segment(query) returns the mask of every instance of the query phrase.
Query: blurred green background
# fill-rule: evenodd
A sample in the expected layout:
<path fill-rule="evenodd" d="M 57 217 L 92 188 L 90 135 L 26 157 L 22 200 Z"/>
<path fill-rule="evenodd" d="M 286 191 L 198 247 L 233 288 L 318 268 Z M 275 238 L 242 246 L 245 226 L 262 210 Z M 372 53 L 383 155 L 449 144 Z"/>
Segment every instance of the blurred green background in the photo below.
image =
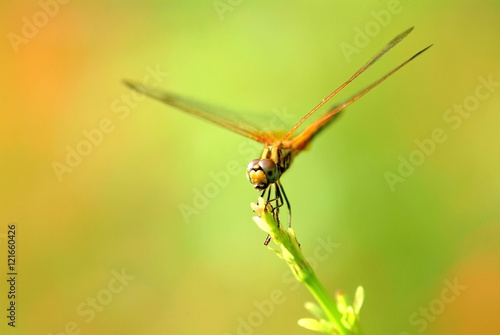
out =
<path fill-rule="evenodd" d="M 500 103 L 500 4 L 496 1 L 169 1 L 71 1 L 65 4 L 45 1 L 2 2 L 1 122 L 0 209 L 1 279 L 6 275 L 6 233 L 9 222 L 18 224 L 18 310 L 16 330 L 6 325 L 7 282 L 0 283 L 1 333 L 34 334 L 308 334 L 295 323 L 308 315 L 302 305 L 313 298 L 289 278 L 286 265 L 262 245 L 265 235 L 253 224 L 250 205 L 258 196 L 244 176 L 244 167 L 261 150 L 261 145 L 149 99 L 137 100 L 120 81 L 125 78 L 141 81 L 154 69 L 161 71 L 161 88 L 230 108 L 282 114 L 292 125 L 397 34 L 414 25 L 412 34 L 346 89 L 335 101 L 340 101 L 371 83 L 420 49 L 434 42 L 434 47 L 346 110 L 336 123 L 316 138 L 308 151 L 300 155 L 282 179 L 294 211 L 293 224 L 305 254 L 317 265 L 317 274 L 331 293 L 341 288 L 350 297 L 359 284 L 367 291 L 360 319 L 365 334 L 498 334 L 500 330 L 500 156 L 499 109 Z M 387 172 L 399 174 L 401 159 L 417 162 L 393 185 L 386 181 Z M 286 300 L 262 312 L 259 308 L 278 291 Z M 86 156 L 71 159 L 67 170 L 60 170 L 70 150 L 81 150 Z M 441 144 L 427 142 L 441 128 Z M 427 143 L 428 154 L 420 154 L 416 141 Z M 368 29 L 372 36 L 362 41 L 358 35 Z M 95 136 L 90 147 L 85 133 Z M 196 210 L 183 216 L 181 208 Z"/>

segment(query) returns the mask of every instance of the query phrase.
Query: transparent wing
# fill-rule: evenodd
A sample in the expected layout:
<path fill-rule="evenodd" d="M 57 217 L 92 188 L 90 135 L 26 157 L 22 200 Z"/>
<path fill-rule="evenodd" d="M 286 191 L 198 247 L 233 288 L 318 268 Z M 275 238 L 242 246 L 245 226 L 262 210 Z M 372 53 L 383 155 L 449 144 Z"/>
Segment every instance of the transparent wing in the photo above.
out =
<path fill-rule="evenodd" d="M 335 115 L 370 91 L 407 64 L 432 46 L 430 45 L 415 54 L 404 62 L 379 79 L 357 94 L 346 101 L 334 107 L 322 117 L 311 124 L 300 134 L 292 139 L 292 146 L 302 149 L 308 144 L 317 133 L 332 121 Z"/>
<path fill-rule="evenodd" d="M 125 80 L 124 83 L 129 87 L 139 92 L 183 111 L 211 122 L 244 136 L 262 143 L 270 144 L 275 142 L 284 135 L 286 131 L 267 130 L 265 126 L 266 120 L 261 120 L 264 118 L 270 118 L 277 117 L 270 113 L 267 115 L 259 115 L 252 113 L 235 113 L 223 108 L 204 103 L 190 98 L 184 97 L 179 95 Z"/>
<path fill-rule="evenodd" d="M 298 127 L 308 118 L 328 101 L 332 98 L 362 73 L 366 70 L 376 62 L 384 55 L 396 45 L 404 39 L 415 27 L 410 27 L 410 28 L 401 33 L 394 38 L 388 43 L 368 61 L 345 82 L 336 89 L 303 117 L 300 121 L 296 123 L 288 133 L 284 136 L 283 141 L 289 139 Z M 381 81 L 390 75 L 384 77 Z M 416 57 L 418 54 L 412 57 L 412 58 Z M 424 52 L 423 50 L 418 53 Z M 365 92 L 358 97 L 362 96 Z M 353 103 L 357 98 L 352 101 Z"/>

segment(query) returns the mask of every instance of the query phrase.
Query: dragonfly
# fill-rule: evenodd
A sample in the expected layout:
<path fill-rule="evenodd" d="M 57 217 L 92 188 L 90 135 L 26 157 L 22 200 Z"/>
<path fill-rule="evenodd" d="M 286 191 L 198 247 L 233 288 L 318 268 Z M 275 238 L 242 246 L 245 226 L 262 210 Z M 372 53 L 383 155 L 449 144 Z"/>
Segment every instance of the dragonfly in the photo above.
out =
<path fill-rule="evenodd" d="M 304 150 L 317 134 L 334 120 L 337 114 L 359 99 L 432 46 L 432 44 L 421 50 L 364 89 L 345 101 L 332 107 L 322 116 L 307 126 L 302 132 L 294 136 L 297 130 L 306 120 L 355 79 L 364 72 L 401 41 L 415 28 L 411 27 L 398 35 L 389 42 L 360 68 L 346 81 L 327 96 L 306 114 L 289 130 L 262 131 L 252 120 L 244 120 L 241 115 L 232 114 L 223 109 L 189 98 L 130 81 L 125 80 L 124 83 L 130 88 L 173 107 L 216 124 L 251 139 L 264 144 L 263 150 L 260 158 L 252 160 L 247 166 L 246 173 L 248 179 L 255 189 L 261 192 L 261 197 L 267 198 L 267 204 L 271 204 L 274 217 L 279 225 L 279 208 L 286 203 L 288 210 L 288 225 L 291 226 L 291 207 L 280 179 L 283 174 L 288 170 L 297 155 Z M 268 245 L 270 239 L 270 235 L 263 244 Z"/>

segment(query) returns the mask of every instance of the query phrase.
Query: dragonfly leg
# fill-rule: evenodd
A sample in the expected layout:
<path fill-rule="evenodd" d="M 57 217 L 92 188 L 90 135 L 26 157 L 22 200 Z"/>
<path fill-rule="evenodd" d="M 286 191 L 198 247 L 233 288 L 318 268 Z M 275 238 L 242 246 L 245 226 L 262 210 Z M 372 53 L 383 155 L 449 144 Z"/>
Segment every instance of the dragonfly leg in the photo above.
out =
<path fill-rule="evenodd" d="M 264 198 L 266 192 L 268 193 L 267 196 L 266 205 L 273 201 L 273 200 L 270 199 L 271 195 L 271 189 L 272 188 L 268 187 L 261 193 L 261 197 Z M 271 239 L 271 236 L 268 234 L 265 240 L 264 245 L 266 246 L 270 243 Z M 273 217 L 274 215 L 274 206 L 272 210 L 273 212 Z"/>
<path fill-rule="evenodd" d="M 277 186 L 280 190 L 280 198 L 282 193 L 284 198 L 289 212 L 289 221 L 288 219 L 289 227 L 290 229 L 291 225 L 291 220 L 292 216 L 291 207 L 285 192 L 283 187 L 279 180 L 276 182 Z M 282 201 L 282 206 L 283 204 L 283 199 Z"/>
<path fill-rule="evenodd" d="M 279 180 L 274 184 L 274 190 L 275 196 L 271 200 L 271 195 L 272 191 L 271 186 L 262 192 L 261 197 L 264 197 L 267 191 L 267 198 L 266 203 L 271 204 L 273 216 L 277 223 L 279 228 L 280 223 L 279 216 L 279 209 L 286 203 L 289 213 L 288 226 L 291 227 L 291 207 L 283 187 Z M 271 239 L 272 238 L 268 235 L 263 245 L 268 245 Z M 275 202 L 274 206 L 270 203 Z M 284 202 L 283 200 L 284 197 Z"/>
<path fill-rule="evenodd" d="M 273 212 L 273 216 L 275 219 L 278 225 L 278 227 L 280 226 L 279 215 L 279 209 L 284 205 L 283 200 L 281 196 L 281 190 L 278 185 L 277 183 L 274 184 L 275 192 L 275 197 L 270 201 L 275 201 L 276 204 L 274 205 L 272 210 Z"/>

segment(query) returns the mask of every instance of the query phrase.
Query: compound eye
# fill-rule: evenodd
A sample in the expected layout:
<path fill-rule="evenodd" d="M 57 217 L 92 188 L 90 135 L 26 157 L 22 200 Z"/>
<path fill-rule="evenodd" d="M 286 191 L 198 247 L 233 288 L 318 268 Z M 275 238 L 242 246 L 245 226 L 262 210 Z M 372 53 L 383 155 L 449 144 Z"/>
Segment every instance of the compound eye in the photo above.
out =
<path fill-rule="evenodd" d="M 250 162 L 247 167 L 247 177 L 254 187 L 256 189 L 261 191 L 267 189 L 268 185 L 277 181 L 278 177 L 278 170 L 276 165 L 273 160 L 267 159 L 259 160 L 257 159 Z"/>
<path fill-rule="evenodd" d="M 255 189 L 259 190 L 264 190 L 268 187 L 268 183 L 267 178 L 263 170 L 259 164 L 260 160 L 257 159 L 250 162 L 247 167 L 247 177 Z"/>
<path fill-rule="evenodd" d="M 254 159 L 256 160 L 253 160 L 248 164 L 247 169 L 247 173 L 253 170 L 259 169 L 259 164 L 260 160 L 258 159 Z"/>
<path fill-rule="evenodd" d="M 262 159 L 264 160 L 260 160 L 259 165 L 265 174 L 267 178 L 268 183 L 274 183 L 277 181 L 278 177 L 278 170 L 276 165 L 274 161 L 270 159 Z"/>

